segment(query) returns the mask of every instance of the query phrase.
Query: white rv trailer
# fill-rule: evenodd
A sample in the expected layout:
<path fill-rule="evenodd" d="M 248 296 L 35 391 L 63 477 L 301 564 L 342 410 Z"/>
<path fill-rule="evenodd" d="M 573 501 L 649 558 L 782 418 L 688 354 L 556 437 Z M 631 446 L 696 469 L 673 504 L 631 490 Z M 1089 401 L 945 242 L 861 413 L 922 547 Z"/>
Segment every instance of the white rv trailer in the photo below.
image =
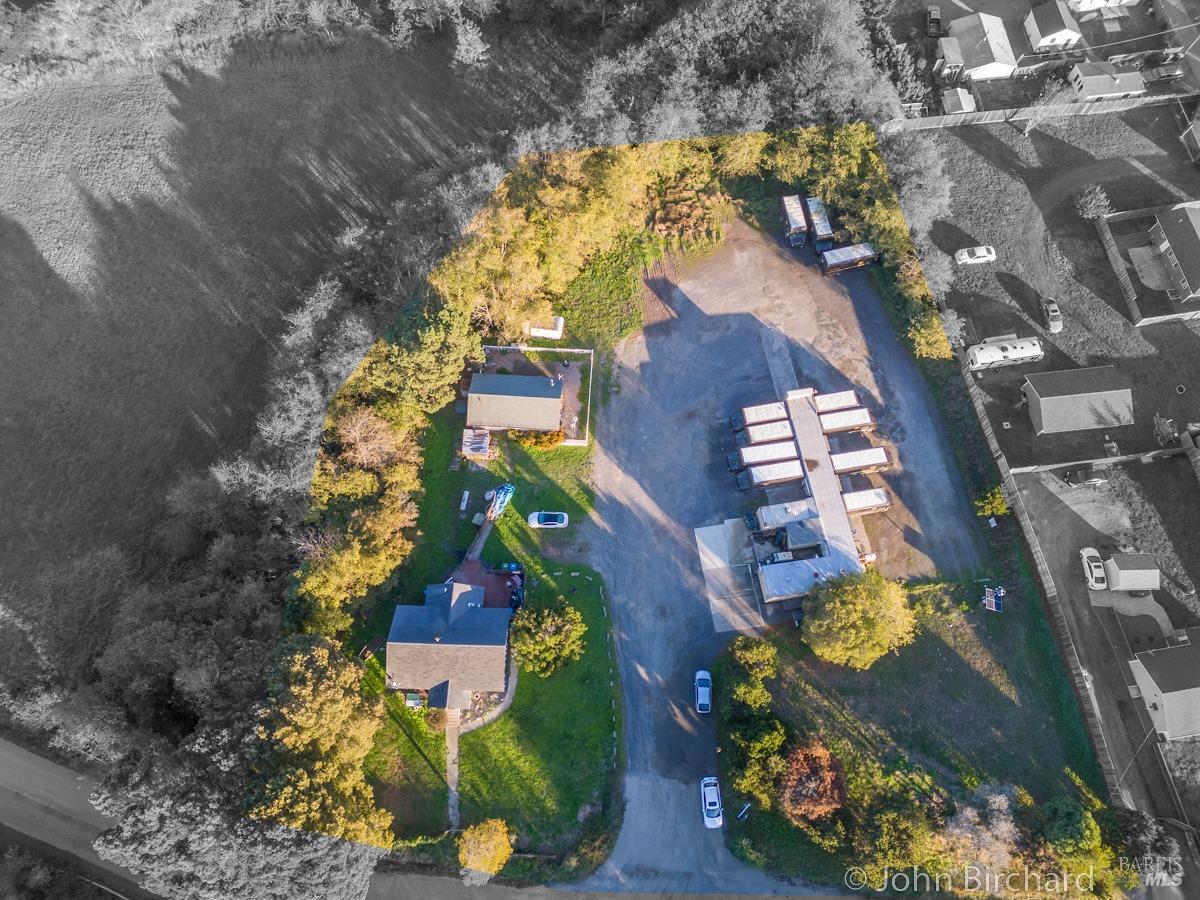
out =
<path fill-rule="evenodd" d="M 781 441 L 762 444 L 753 444 L 742 448 L 728 455 L 728 466 L 733 471 L 737 471 L 748 466 L 798 459 L 797 447 L 794 440 Z"/>
<path fill-rule="evenodd" d="M 819 418 L 822 431 L 827 435 L 851 431 L 865 431 L 874 428 L 874 422 L 868 409 L 861 407 L 821 414 Z"/>
<path fill-rule="evenodd" d="M 859 403 L 855 390 L 845 390 L 826 394 L 817 394 L 814 401 L 817 412 L 821 414 L 857 407 Z"/>
<path fill-rule="evenodd" d="M 737 480 L 739 488 L 743 490 L 803 479 L 805 472 L 802 463 L 798 458 L 786 461 L 752 466 L 738 473 Z"/>
<path fill-rule="evenodd" d="M 1040 361 L 1045 356 L 1040 339 L 1036 337 L 1019 338 L 1014 334 L 988 338 L 983 341 L 968 348 L 967 352 L 968 366 L 971 371 L 981 371 L 999 367 L 1010 366 Z"/>
<path fill-rule="evenodd" d="M 886 468 L 891 464 L 886 451 L 883 447 L 871 447 L 866 449 L 834 454 L 830 457 L 835 474 L 841 475 L 856 472 L 869 472 L 878 471 Z"/>
<path fill-rule="evenodd" d="M 790 421 L 784 420 L 753 425 L 749 425 L 745 428 L 744 432 L 749 443 L 754 444 L 793 439 L 793 433 Z"/>
<path fill-rule="evenodd" d="M 786 407 L 781 401 L 753 406 L 744 407 L 738 413 L 731 417 L 730 423 L 733 430 L 738 431 L 747 426 L 786 419 L 788 418 Z"/>
<path fill-rule="evenodd" d="M 843 498 L 848 514 L 857 515 L 885 510 L 890 507 L 891 501 L 888 492 L 882 488 L 871 488 L 857 491 L 843 493 Z"/>
<path fill-rule="evenodd" d="M 879 254 L 870 243 L 861 243 L 827 250 L 819 253 L 819 263 L 823 274 L 828 275 L 870 264 L 878 258 Z"/>

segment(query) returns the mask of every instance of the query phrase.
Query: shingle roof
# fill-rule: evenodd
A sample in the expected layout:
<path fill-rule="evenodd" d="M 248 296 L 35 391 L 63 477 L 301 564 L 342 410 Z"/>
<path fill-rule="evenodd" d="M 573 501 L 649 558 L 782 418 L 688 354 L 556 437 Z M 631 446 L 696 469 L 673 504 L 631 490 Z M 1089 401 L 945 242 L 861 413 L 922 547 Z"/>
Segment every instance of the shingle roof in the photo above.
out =
<path fill-rule="evenodd" d="M 553 431 L 561 426 L 563 380 L 540 376 L 496 374 L 477 374 L 472 377 L 468 393 L 467 427 L 474 427 Z"/>
<path fill-rule="evenodd" d="M 1128 378 L 1111 366 L 1028 374 L 1022 391 L 1030 405 L 1030 414 L 1038 433 L 1055 433 L 1134 424 L 1133 402 Z"/>
<path fill-rule="evenodd" d="M 992 63 L 999 63 L 1016 68 L 1016 59 L 1007 36 L 1003 22 L 999 17 L 984 13 L 976 13 L 953 20 L 949 27 L 950 36 L 958 39 L 968 70 Z"/>
<path fill-rule="evenodd" d="M 1200 627 L 1186 629 L 1190 642 L 1138 653 L 1135 658 L 1140 661 L 1163 695 L 1200 688 Z"/>
<path fill-rule="evenodd" d="M 1065 396 L 1082 396 L 1116 391 L 1129 390 L 1130 384 L 1128 377 L 1122 374 L 1112 366 L 1103 366 L 1027 374 L 1027 380 L 1041 398 Z"/>
<path fill-rule="evenodd" d="M 1032 14 L 1040 36 L 1045 37 L 1066 30 L 1081 34 L 1079 28 L 1066 3 L 1061 0 L 1048 0 L 1032 8 Z"/>
<path fill-rule="evenodd" d="M 1108 94 L 1128 93 L 1144 90 L 1146 82 L 1139 71 L 1118 71 L 1112 64 L 1101 61 L 1086 61 L 1076 64 L 1074 69 L 1081 77 L 1083 84 L 1081 94 L 1087 96 L 1100 96 Z"/>
<path fill-rule="evenodd" d="M 1200 201 L 1189 201 L 1172 207 L 1157 214 L 1156 218 L 1165 235 L 1192 290 L 1200 290 Z"/>

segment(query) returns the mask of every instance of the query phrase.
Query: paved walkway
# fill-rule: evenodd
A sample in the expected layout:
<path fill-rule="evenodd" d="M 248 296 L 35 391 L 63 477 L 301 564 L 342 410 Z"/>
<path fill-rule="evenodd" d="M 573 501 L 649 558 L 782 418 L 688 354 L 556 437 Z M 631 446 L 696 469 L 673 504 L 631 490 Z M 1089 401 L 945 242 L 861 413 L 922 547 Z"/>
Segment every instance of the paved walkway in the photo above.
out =
<path fill-rule="evenodd" d="M 461 713 L 459 709 L 447 709 L 445 725 L 446 761 L 446 779 L 448 787 L 448 815 L 450 830 L 457 831 L 460 827 L 459 792 L 459 744 Z"/>

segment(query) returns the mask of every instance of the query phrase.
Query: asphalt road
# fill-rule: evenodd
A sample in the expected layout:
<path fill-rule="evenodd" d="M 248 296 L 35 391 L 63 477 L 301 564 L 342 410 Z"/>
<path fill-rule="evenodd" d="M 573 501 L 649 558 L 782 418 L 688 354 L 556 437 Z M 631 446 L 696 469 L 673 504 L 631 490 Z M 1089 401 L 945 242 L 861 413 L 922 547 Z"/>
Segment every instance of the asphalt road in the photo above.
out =
<path fill-rule="evenodd" d="M 901 469 L 887 480 L 898 502 L 878 535 L 894 575 L 972 568 L 978 561 L 975 524 L 932 401 L 910 357 L 895 338 L 866 272 L 826 280 L 795 253 L 739 223 L 732 223 L 724 248 L 657 290 L 662 302 L 649 304 L 647 327 L 619 350 L 614 397 L 598 417 L 595 460 L 596 516 L 585 532 L 594 566 L 606 576 L 610 591 L 624 698 L 628 765 L 624 824 L 612 857 L 582 887 L 587 890 L 795 893 L 806 887 L 771 879 L 734 859 L 719 833 L 702 828 L 698 780 L 717 771 L 713 722 L 692 710 L 692 678 L 696 668 L 707 668 L 730 633 L 716 635 L 692 531 L 753 508 L 737 490 L 723 460 L 731 442 L 726 417 L 740 405 L 777 399 L 766 348 L 784 342 L 789 359 L 776 361 L 774 382 L 788 379 L 793 368 L 797 383 L 827 390 L 855 387 L 880 421 L 879 439 L 892 439 Z"/>

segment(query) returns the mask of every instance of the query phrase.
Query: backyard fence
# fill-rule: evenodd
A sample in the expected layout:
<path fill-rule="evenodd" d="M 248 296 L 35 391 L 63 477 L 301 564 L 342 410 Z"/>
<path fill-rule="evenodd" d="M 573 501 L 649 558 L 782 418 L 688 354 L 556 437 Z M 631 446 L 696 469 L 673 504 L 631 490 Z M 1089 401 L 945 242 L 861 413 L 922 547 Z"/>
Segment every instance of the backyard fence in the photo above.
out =
<path fill-rule="evenodd" d="M 1200 96 L 1196 91 L 1185 94 L 1167 94 L 1136 97 L 1114 100 L 1096 100 L 1079 103 L 1071 103 L 1035 108 L 1025 107 L 955 113 L 937 116 L 892 119 L 882 125 L 882 130 L 887 133 L 909 130 L 926 130 L 969 125 L 996 123 L 1021 123 L 1036 115 L 1048 118 L 1063 118 L 1114 113 L 1136 108 L 1171 103 Z"/>

